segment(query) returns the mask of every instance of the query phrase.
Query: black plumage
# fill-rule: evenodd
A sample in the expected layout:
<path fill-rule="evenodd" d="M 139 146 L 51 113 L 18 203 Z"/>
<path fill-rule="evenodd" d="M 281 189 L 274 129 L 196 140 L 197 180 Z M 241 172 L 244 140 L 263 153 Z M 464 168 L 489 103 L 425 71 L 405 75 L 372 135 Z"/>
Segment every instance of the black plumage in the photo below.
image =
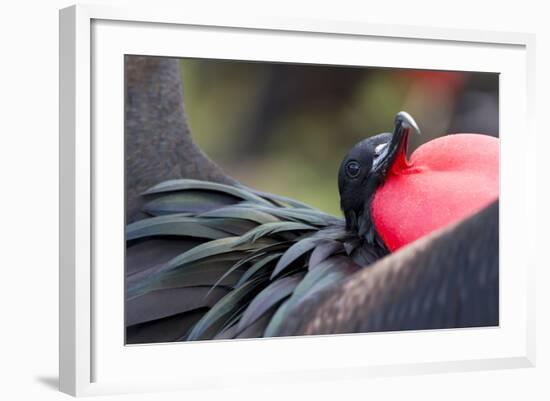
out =
<path fill-rule="evenodd" d="M 375 231 L 369 212 L 373 194 L 382 182 L 397 153 L 405 151 L 408 132 L 416 127 L 406 115 L 397 115 L 393 134 L 382 134 L 363 141 L 351 150 L 342 163 L 338 178 L 344 219 L 331 216 L 297 201 L 243 187 L 207 159 L 191 140 L 184 115 L 181 94 L 172 91 L 170 119 L 163 115 L 166 111 L 157 101 L 159 88 L 169 88 L 169 82 L 162 82 L 162 71 L 169 69 L 174 80 L 177 64 L 174 60 L 131 57 L 126 60 L 130 79 L 127 85 L 127 122 L 126 161 L 127 193 L 126 306 L 126 339 L 128 344 L 194 340 L 400 329 L 454 327 L 498 322 L 498 236 L 487 235 L 481 249 L 470 240 L 478 235 L 475 227 L 487 229 L 499 223 L 494 208 L 446 231 L 422 240 L 390 255 Z M 179 119 L 182 128 L 162 138 L 161 153 L 156 146 L 159 133 L 167 130 L 140 127 L 137 116 L 145 114 L 164 124 Z M 416 320 L 413 305 L 426 294 L 436 294 L 442 282 L 448 288 L 442 302 L 430 304 L 420 319 Z M 145 81 L 137 79 L 142 73 L 153 77 Z M 335 323 L 319 326 L 319 319 Z M 454 232 L 468 233 L 456 240 Z M 137 70 L 130 69 L 132 59 Z"/>
<path fill-rule="evenodd" d="M 327 214 L 295 200 L 250 189 L 243 186 L 185 179 L 162 182 L 145 192 L 144 197 L 149 198 L 142 210 L 150 216 L 127 226 L 127 287 L 126 320 L 128 342 L 219 339 L 287 335 L 301 333 L 346 332 L 416 328 L 453 327 L 471 324 L 476 319 L 460 319 L 452 309 L 468 299 L 454 300 L 450 280 L 459 286 L 479 278 L 472 273 L 471 264 L 477 260 L 485 262 L 480 273 L 490 276 L 492 284 L 484 299 L 493 297 L 498 239 L 494 234 L 496 217 L 494 207 L 436 238 L 423 240 L 391 256 L 378 235 L 370 218 L 370 205 L 373 196 L 399 152 L 405 152 L 408 133 L 416 124 L 407 114 L 399 113 L 393 134 L 382 134 L 360 142 L 343 158 L 338 177 L 344 220 Z M 434 315 L 410 320 L 415 313 L 406 309 L 407 303 L 429 302 L 424 299 L 436 291 L 443 300 L 429 305 Z M 352 300 L 345 303 L 347 287 L 366 276 L 367 284 L 354 289 Z M 469 243 L 475 229 L 484 228 L 480 238 L 483 242 Z M 498 314 L 491 310 L 478 323 L 492 323 Z M 343 322 L 328 318 L 328 314 L 353 317 Z M 369 302 L 369 308 L 378 308 L 374 313 L 357 302 Z M 386 308 L 388 302 L 400 302 L 397 307 Z M 486 289 L 474 285 L 471 289 L 474 293 Z M 321 321 L 339 324 L 327 328 Z M 398 272 L 387 266 L 398 266 Z M 475 316 L 473 308 L 467 316 Z M 473 254 L 475 258 L 463 258 Z"/>
<path fill-rule="evenodd" d="M 174 337 L 188 340 L 242 337 L 253 335 L 276 335 L 278 322 L 284 320 L 285 312 L 291 310 L 310 294 L 344 278 L 378 257 L 362 251 L 357 237 L 345 229 L 344 221 L 291 199 L 254 191 L 244 187 L 192 180 L 173 180 L 159 185 L 148 191 L 145 196 L 154 196 L 153 200 L 145 204 L 144 210 L 151 216 L 127 226 L 127 295 L 126 310 L 127 340 L 131 343 L 141 341 L 146 326 L 149 332 L 156 323 L 160 329 L 156 341 L 172 341 Z M 167 324 L 168 318 L 178 319 L 180 326 Z M 202 311 L 201 319 L 196 322 L 197 310 Z M 194 324 L 186 325 L 184 313 Z M 209 198 L 210 202 L 202 202 L 203 197 Z M 152 253 L 145 255 L 149 245 Z M 197 197 L 198 190 L 203 194 Z"/>
<path fill-rule="evenodd" d="M 280 328 L 280 335 L 335 334 L 365 332 L 495 326 L 499 324 L 499 203 L 496 201 L 475 215 L 442 231 L 421 239 L 397 252 L 375 263 L 367 270 L 360 271 L 341 283 L 324 289 L 311 297 L 285 319 Z"/>

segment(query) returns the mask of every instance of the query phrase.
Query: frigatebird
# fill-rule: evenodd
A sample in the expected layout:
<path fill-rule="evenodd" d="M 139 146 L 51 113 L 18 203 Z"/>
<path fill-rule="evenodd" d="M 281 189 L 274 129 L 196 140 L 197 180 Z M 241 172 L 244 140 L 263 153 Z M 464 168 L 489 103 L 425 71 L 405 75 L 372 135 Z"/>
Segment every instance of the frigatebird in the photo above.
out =
<path fill-rule="evenodd" d="M 404 111 L 396 115 L 393 131 L 368 138 L 355 145 L 344 158 L 337 176 L 344 219 L 329 215 L 298 201 L 248 188 L 237 183 L 233 185 L 189 179 L 168 180 L 152 187 L 144 193 L 146 218 L 133 222 L 127 226 L 126 334 L 128 343 L 259 337 L 298 334 L 300 330 L 312 334 L 310 320 L 328 310 L 325 301 L 351 280 L 364 275 L 379 275 L 383 265 L 427 235 L 435 233 L 466 219 L 465 224 L 498 198 L 498 140 L 484 135 L 469 134 L 451 135 L 428 142 L 407 158 L 408 139 L 411 131 L 420 131 L 413 119 Z M 463 238 L 458 244 L 462 252 L 468 245 Z M 314 299 L 322 300 L 318 305 L 324 307 L 316 312 Z M 484 322 L 494 322 L 493 312 Z M 356 320 L 351 326 L 364 327 Z M 461 267 L 451 260 L 454 270 Z"/>

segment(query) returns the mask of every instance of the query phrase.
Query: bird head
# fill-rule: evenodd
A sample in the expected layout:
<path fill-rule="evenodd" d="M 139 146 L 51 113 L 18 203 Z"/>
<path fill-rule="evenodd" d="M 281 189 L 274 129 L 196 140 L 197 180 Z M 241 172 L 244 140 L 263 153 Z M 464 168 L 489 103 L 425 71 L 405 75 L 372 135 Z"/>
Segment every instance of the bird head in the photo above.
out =
<path fill-rule="evenodd" d="M 338 182 L 340 197 L 340 205 L 345 217 L 347 229 L 364 236 L 372 225 L 370 214 L 370 205 L 377 189 L 385 180 L 389 172 L 393 169 L 407 165 L 407 154 L 408 140 L 411 130 L 420 133 L 417 124 L 408 113 L 401 111 L 395 116 L 393 133 L 382 133 L 365 139 L 355 145 L 345 156 L 340 166 L 338 177 Z"/>

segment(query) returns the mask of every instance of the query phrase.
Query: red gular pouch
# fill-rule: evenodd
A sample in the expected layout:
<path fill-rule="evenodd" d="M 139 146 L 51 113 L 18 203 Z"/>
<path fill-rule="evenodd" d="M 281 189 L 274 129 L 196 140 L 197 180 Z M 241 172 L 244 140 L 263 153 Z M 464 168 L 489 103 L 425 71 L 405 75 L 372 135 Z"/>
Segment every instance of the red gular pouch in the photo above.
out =
<path fill-rule="evenodd" d="M 435 139 L 419 147 L 407 162 L 405 151 L 401 153 L 389 169 L 384 183 L 376 191 L 371 206 L 372 217 L 376 230 L 390 251 L 394 251 L 434 231 L 473 215 L 499 197 L 499 139 L 490 136 L 478 134 L 454 134 Z"/>

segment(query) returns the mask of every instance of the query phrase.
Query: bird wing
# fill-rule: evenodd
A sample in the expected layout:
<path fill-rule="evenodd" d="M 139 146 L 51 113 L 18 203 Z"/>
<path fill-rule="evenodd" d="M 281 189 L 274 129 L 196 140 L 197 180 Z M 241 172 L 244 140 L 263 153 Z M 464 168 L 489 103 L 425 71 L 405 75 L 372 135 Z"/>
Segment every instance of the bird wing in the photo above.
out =
<path fill-rule="evenodd" d="M 358 241 L 345 230 L 344 221 L 298 201 L 240 186 L 232 186 L 211 182 L 186 179 L 166 181 L 144 192 L 144 211 L 148 217 L 128 225 L 126 231 L 126 343 L 158 342 L 275 335 L 288 310 L 294 309 L 310 296 L 328 286 L 341 281 L 378 257 L 377 252 L 361 252 Z"/>

